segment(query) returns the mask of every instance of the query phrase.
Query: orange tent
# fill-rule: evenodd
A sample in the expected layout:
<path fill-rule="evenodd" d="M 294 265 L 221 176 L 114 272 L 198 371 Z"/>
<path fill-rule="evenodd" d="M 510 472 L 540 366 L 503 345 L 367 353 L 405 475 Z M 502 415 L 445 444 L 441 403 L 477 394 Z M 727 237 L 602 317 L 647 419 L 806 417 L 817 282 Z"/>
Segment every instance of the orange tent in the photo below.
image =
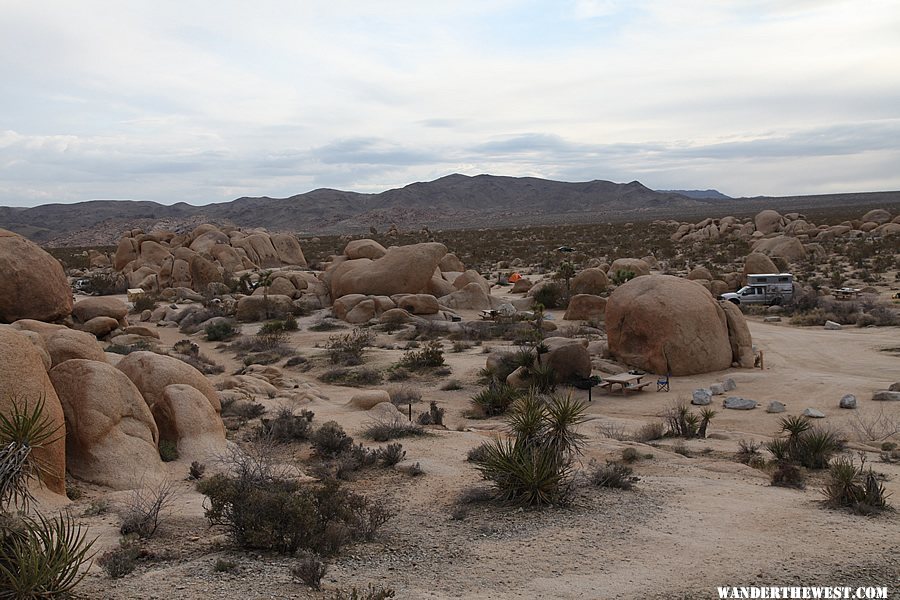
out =
<path fill-rule="evenodd" d="M 521 279 L 522 278 L 520 274 L 516 272 L 511 275 L 507 280 L 511 283 L 515 283 Z"/>

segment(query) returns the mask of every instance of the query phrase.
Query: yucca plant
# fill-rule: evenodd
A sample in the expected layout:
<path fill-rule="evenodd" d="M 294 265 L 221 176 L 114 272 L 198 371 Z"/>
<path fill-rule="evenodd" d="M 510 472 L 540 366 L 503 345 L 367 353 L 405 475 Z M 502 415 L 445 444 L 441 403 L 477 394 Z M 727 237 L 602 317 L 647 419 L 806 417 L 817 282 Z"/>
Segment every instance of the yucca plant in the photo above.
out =
<path fill-rule="evenodd" d="M 520 392 L 504 382 L 500 382 L 494 381 L 480 392 L 473 396 L 471 400 L 478 412 L 487 417 L 495 416 L 504 413 L 515 400 L 520 396 Z"/>
<path fill-rule="evenodd" d="M 795 460 L 805 467 L 812 469 L 823 469 L 828 467 L 831 457 L 840 449 L 841 445 L 835 434 L 828 430 L 813 428 L 801 435 L 798 441 L 792 448 Z"/>
<path fill-rule="evenodd" d="M 789 434 L 789 440 L 796 440 L 813 427 L 808 418 L 801 416 L 789 416 L 780 419 L 781 432 Z"/>
<path fill-rule="evenodd" d="M 470 458 L 484 478 L 496 484 L 499 499 L 523 506 L 536 507 L 565 504 L 570 498 L 573 471 L 572 466 L 574 456 L 581 451 L 584 438 L 573 429 L 584 421 L 585 405 L 566 397 L 543 398 L 533 390 L 512 405 L 508 419 L 512 438 L 493 442 L 483 447 L 477 457 Z"/>
<path fill-rule="evenodd" d="M 531 385 L 539 392 L 547 394 L 555 392 L 556 388 L 556 373 L 552 366 L 548 363 L 541 363 L 536 361 L 534 365 L 529 368 L 529 377 Z"/>
<path fill-rule="evenodd" d="M 43 396 L 29 408 L 28 403 L 17 398 L 12 399 L 12 414 L 8 415 L 0 414 L 0 510 L 7 510 L 11 506 L 26 511 L 33 498 L 27 485 L 33 480 L 41 481 L 44 477 L 50 474 L 50 467 L 43 461 L 34 456 L 33 451 L 58 440 L 59 426 L 54 425 L 48 416 L 44 414 L 45 402 Z"/>
<path fill-rule="evenodd" d="M 89 553 L 94 541 L 88 541 L 85 532 L 67 512 L 48 519 L 41 515 L 17 519 L 5 514 L 11 507 L 25 511 L 29 508 L 33 499 L 28 485 L 51 473 L 49 466 L 34 456 L 33 451 L 58 440 L 58 429 L 44 412 L 45 402 L 43 397 L 31 406 L 17 398 L 12 398 L 12 414 L 0 415 L 0 598 L 45 598 L 69 594 L 84 576 L 85 572 L 82 568 L 90 559 Z"/>
<path fill-rule="evenodd" d="M 88 540 L 85 532 L 68 512 L 51 518 L 38 515 L 34 518 L 23 517 L 19 526 L 3 527 L 0 539 L 0 598 L 49 598 L 70 594 L 86 574 L 87 570 L 82 568 L 91 558 L 90 550 L 95 540 Z"/>
<path fill-rule="evenodd" d="M 697 433 L 697 437 L 702 438 L 706 438 L 708 426 L 710 422 L 716 415 L 716 411 L 708 407 L 704 407 L 700 413 L 700 421 Z"/>
<path fill-rule="evenodd" d="M 838 458 L 831 464 L 827 481 L 822 491 L 826 498 L 826 505 L 836 508 L 847 508 L 862 514 L 869 514 L 891 508 L 886 500 L 888 495 L 883 484 L 879 481 L 877 476 L 871 468 L 866 469 L 864 463 L 858 466 L 851 458 Z"/>

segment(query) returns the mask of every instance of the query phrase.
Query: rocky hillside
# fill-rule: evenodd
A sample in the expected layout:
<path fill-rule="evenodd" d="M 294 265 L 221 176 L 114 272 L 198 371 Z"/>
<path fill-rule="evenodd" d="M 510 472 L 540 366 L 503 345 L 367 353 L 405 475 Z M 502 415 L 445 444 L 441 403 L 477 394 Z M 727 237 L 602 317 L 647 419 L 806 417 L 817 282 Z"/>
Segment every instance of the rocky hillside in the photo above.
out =
<path fill-rule="evenodd" d="M 701 217 L 753 212 L 773 206 L 799 210 L 812 207 L 900 202 L 900 192 L 890 192 L 778 198 L 691 197 L 697 194 L 653 191 L 636 181 L 625 184 L 599 180 L 577 183 L 486 175 L 470 176 L 454 174 L 429 182 L 420 182 L 376 194 L 363 194 L 324 188 L 286 198 L 244 197 L 230 202 L 198 206 L 181 203 L 166 205 L 144 201 L 94 201 L 71 204 L 50 204 L 27 209 L 0 207 L 0 226 L 47 245 L 85 246 L 114 244 L 123 230 L 160 228 L 177 232 L 189 231 L 202 222 L 314 234 L 368 232 L 371 226 L 383 231 L 394 225 L 402 229 L 422 228 L 451 229 L 482 227 L 487 223 L 510 226 L 583 222 L 644 220 L 651 218 L 695 216 Z"/>

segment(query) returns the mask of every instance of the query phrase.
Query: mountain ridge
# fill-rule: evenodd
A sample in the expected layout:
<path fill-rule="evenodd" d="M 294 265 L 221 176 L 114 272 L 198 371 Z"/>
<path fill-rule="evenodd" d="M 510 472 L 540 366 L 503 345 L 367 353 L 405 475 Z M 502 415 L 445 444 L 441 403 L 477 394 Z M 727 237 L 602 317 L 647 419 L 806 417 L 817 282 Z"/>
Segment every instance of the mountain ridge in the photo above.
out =
<path fill-rule="evenodd" d="M 740 198 L 718 197 L 692 197 L 676 191 L 654 191 L 638 181 L 619 183 L 598 179 L 584 182 L 564 182 L 531 177 L 513 177 L 484 174 L 471 176 L 455 173 L 431 181 L 419 182 L 373 194 L 322 188 L 283 198 L 245 196 L 231 201 L 196 206 L 182 202 L 166 205 L 151 201 L 115 200 L 93 200 L 69 204 L 48 204 L 30 208 L 0 207 L 0 228 L 13 230 L 38 242 L 53 245 L 85 245 L 114 243 L 123 231 L 134 228 L 149 229 L 156 226 L 182 230 L 203 222 L 295 232 L 307 235 L 356 233 L 396 226 L 402 228 L 458 229 L 491 226 L 523 226 L 598 221 L 620 221 L 724 214 L 761 208 L 793 208 L 881 202 L 889 204 L 900 203 L 900 192 L 879 192 L 809 196 Z"/>

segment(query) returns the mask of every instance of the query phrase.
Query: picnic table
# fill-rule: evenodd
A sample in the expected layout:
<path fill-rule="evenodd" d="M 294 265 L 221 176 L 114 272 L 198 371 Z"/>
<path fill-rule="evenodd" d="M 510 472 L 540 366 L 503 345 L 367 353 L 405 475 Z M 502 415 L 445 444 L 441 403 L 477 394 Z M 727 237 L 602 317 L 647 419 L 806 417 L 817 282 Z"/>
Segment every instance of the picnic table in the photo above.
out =
<path fill-rule="evenodd" d="M 861 290 L 856 288 L 841 288 L 833 291 L 833 295 L 835 299 L 840 300 L 848 300 L 860 297 Z"/>
<path fill-rule="evenodd" d="M 652 382 L 640 382 L 647 374 L 636 374 L 627 372 L 605 377 L 601 386 L 611 391 L 615 391 L 615 386 L 619 386 L 624 396 L 629 391 L 640 391 Z"/>

